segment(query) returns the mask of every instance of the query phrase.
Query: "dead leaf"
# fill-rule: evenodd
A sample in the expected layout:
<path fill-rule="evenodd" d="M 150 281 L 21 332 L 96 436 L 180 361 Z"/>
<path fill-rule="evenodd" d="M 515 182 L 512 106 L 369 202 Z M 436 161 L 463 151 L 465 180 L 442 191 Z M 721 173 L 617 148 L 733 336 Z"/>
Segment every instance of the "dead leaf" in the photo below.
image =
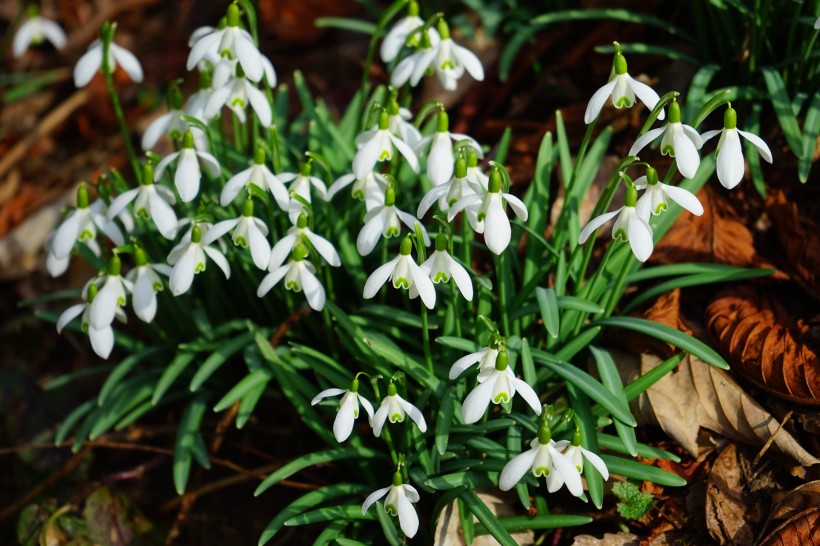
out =
<path fill-rule="evenodd" d="M 775 503 L 772 508 L 769 520 L 780 520 L 789 518 L 806 509 L 816 506 L 820 506 L 820 480 L 815 480 L 804 484 L 790 491 L 775 497 Z"/>
<path fill-rule="evenodd" d="M 820 299 L 820 228 L 810 219 L 799 215 L 797 204 L 788 200 L 782 191 L 776 191 L 766 201 L 766 210 L 772 219 L 780 244 L 783 249 L 790 268 L 798 279 L 816 298 Z"/>
<path fill-rule="evenodd" d="M 770 262 L 759 255 L 755 249 L 753 235 L 744 222 L 740 220 L 728 202 L 712 190 L 706 187 L 697 194 L 704 208 L 704 214 L 700 216 L 689 214 L 681 214 L 671 228 L 655 248 L 651 260 L 656 263 L 669 264 L 688 262 L 711 263 L 720 263 L 748 267 L 759 267 L 776 269 Z M 786 278 L 781 274 L 772 277 L 779 278 Z"/>
<path fill-rule="evenodd" d="M 820 358 L 803 340 L 809 329 L 799 321 L 794 321 L 776 300 L 767 294 L 751 286 L 743 286 L 723 291 L 718 294 L 706 310 L 707 326 L 712 336 L 735 370 L 766 391 L 791 401 L 820 406 Z"/>
<path fill-rule="evenodd" d="M 439 516 L 435 531 L 435 546 L 466 546 L 459 518 L 457 501 L 453 501 L 443 510 Z M 481 500 L 485 503 L 492 513 L 499 518 L 516 515 L 514 494 L 500 497 L 494 489 L 491 494 L 484 490 L 477 490 L 476 492 Z M 534 541 L 534 531 L 524 531 L 511 534 L 516 543 L 522 546 L 532 545 Z M 471 546 L 494 546 L 499 543 L 489 535 L 476 536 Z"/>
<path fill-rule="evenodd" d="M 751 522 L 761 520 L 758 505 L 752 502 L 745 487 L 738 453 L 735 444 L 729 444 L 717 458 L 714 463 L 707 483 L 706 500 L 706 518 L 707 528 L 711 536 L 721 545 L 745 545 L 754 543 L 754 532 Z"/>
<path fill-rule="evenodd" d="M 591 535 L 579 535 L 575 537 L 572 546 L 639 546 L 641 542 L 638 536 L 631 533 L 621 532 L 616 533 L 607 533 L 601 538 L 595 537 Z"/>
<path fill-rule="evenodd" d="M 760 546 L 803 546 L 820 544 L 820 507 L 813 507 L 799 513 L 776 528 L 765 538 L 760 542 Z"/>

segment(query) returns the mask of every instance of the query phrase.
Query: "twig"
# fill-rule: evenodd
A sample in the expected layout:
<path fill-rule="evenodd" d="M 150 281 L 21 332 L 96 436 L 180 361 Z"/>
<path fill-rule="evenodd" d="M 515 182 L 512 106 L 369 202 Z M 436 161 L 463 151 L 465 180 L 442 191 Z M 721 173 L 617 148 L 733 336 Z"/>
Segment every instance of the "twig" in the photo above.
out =
<path fill-rule="evenodd" d="M 793 414 L 793 410 L 789 410 L 784 417 L 777 428 L 763 446 L 762 448 L 753 461 L 752 467 L 756 467 L 763 455 L 767 452 L 771 445 L 775 440 L 777 434 L 778 434 L 785 424 L 791 418 Z"/>

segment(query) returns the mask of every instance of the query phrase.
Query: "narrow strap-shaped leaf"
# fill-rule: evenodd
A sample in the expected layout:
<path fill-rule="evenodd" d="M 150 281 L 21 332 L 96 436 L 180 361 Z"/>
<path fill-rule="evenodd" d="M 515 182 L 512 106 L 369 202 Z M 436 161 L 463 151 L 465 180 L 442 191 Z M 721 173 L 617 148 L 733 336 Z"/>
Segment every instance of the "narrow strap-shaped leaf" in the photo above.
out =
<path fill-rule="evenodd" d="M 338 17 L 322 17 L 317 19 L 313 22 L 317 28 L 332 28 L 370 35 L 372 35 L 376 27 L 374 23 L 367 21 L 357 19 Z"/>
<path fill-rule="evenodd" d="M 315 523 L 324 521 L 345 520 L 374 520 L 378 517 L 372 512 L 362 513 L 361 505 L 356 504 L 354 505 L 343 505 L 327 507 L 318 509 L 300 514 L 291 518 L 284 523 L 285 526 L 297 526 Z"/>
<path fill-rule="evenodd" d="M 213 373 L 217 371 L 227 360 L 237 352 L 247 346 L 252 340 L 254 336 L 255 332 L 247 332 L 225 343 L 206 359 L 194 376 L 189 386 L 190 391 L 197 391 Z"/>
<path fill-rule="evenodd" d="M 559 313 L 557 297 L 554 290 L 550 288 L 536 287 L 535 291 L 538 304 L 540 311 L 546 330 L 552 338 L 557 338 L 559 333 Z"/>
<path fill-rule="evenodd" d="M 139 362 L 156 354 L 162 350 L 162 347 L 150 347 L 139 351 L 123 359 L 111 372 L 100 390 L 97 401 L 98 405 L 102 406 L 112 391 L 119 383 Z"/>
<path fill-rule="evenodd" d="M 590 345 L 590 350 L 596 362 L 599 375 L 604 386 L 627 405 L 628 403 L 618 369 L 609 352 Z M 634 428 L 623 423 L 619 420 L 615 418 L 614 425 L 618 435 L 626 446 L 628 453 L 634 457 L 638 454 L 637 441 Z"/>
<path fill-rule="evenodd" d="M 475 515 L 481 525 L 486 529 L 487 533 L 493 536 L 498 541 L 501 546 L 517 546 L 517 543 L 496 517 L 472 489 L 466 489 L 459 497 L 470 511 Z"/>
<path fill-rule="evenodd" d="M 621 475 L 630 478 L 646 481 L 650 481 L 657 484 L 674 487 L 681 487 L 686 485 L 686 480 L 675 474 L 659 468 L 636 461 L 627 459 L 607 454 L 601 454 L 601 457 L 611 473 Z"/>
<path fill-rule="evenodd" d="M 637 453 L 640 457 L 653 459 L 656 458 L 670 460 L 674 462 L 680 462 L 681 458 L 674 454 L 658 448 L 641 443 L 637 443 Z M 624 454 L 631 455 L 628 450 L 622 439 L 617 436 L 599 432 L 598 437 L 599 446 L 608 450 Z"/>
<path fill-rule="evenodd" d="M 686 357 L 686 353 L 679 353 L 674 355 L 646 373 L 640 376 L 624 387 L 624 392 L 626 396 L 627 400 L 631 401 L 649 388 L 661 379 L 672 370 Z M 594 415 L 604 415 L 606 409 L 599 405 L 595 405 L 592 410 Z"/>
<path fill-rule="evenodd" d="M 728 363 L 713 349 L 699 340 L 681 331 L 653 321 L 635 317 L 609 317 L 596 320 L 593 324 L 624 328 L 639 332 L 664 341 L 690 353 L 707 363 L 725 370 L 729 369 Z"/>
<path fill-rule="evenodd" d="M 604 309 L 594 302 L 592 302 L 583 298 L 572 296 L 557 296 L 557 305 L 559 309 L 564 309 L 580 311 L 590 313 L 603 313 Z"/>
<path fill-rule="evenodd" d="M 684 118 L 685 122 L 691 126 L 697 112 L 705 103 L 704 97 L 707 89 L 714 75 L 720 69 L 719 65 L 711 64 L 702 67 L 697 71 L 691 81 L 685 97 L 687 107 L 684 112 Z"/>
<path fill-rule="evenodd" d="M 521 453 L 522 447 L 521 429 L 517 426 L 511 426 L 508 428 L 506 448 L 507 446 L 507 457 L 511 458 Z M 530 500 L 529 489 L 526 482 L 522 480 L 517 483 L 515 487 L 516 493 L 522 505 L 526 510 L 530 510 Z"/>
<path fill-rule="evenodd" d="M 182 495 L 185 491 L 189 476 L 195 442 L 201 420 L 206 410 L 206 397 L 201 395 L 195 397 L 187 407 L 181 420 L 175 442 L 173 464 L 173 481 L 178 494 Z"/>
<path fill-rule="evenodd" d="M 453 389 L 449 388 L 444 391 L 444 395 L 441 399 L 438 412 L 435 431 L 435 445 L 437 450 L 440 455 L 444 455 L 447 449 L 451 427 L 452 425 L 455 405 Z"/>
<path fill-rule="evenodd" d="M 97 407 L 94 400 L 89 400 L 78 406 L 68 414 L 55 435 L 54 442 L 56 446 L 62 443 L 68 435 L 73 427 L 90 412 Z"/>
<path fill-rule="evenodd" d="M 152 398 L 152 404 L 156 405 L 162 398 L 166 392 L 194 358 L 194 353 L 190 352 L 180 352 L 166 368 L 156 385 Z"/>
<path fill-rule="evenodd" d="M 537 377 L 533 359 L 529 344 L 526 338 L 522 339 L 521 348 L 522 375 L 526 383 L 530 385 L 537 385 Z"/>
<path fill-rule="evenodd" d="M 799 180 L 804 183 L 808 180 L 809 173 L 813 164 L 814 152 L 820 130 L 820 91 L 815 93 L 809 106 L 803 124 L 803 154 L 798 164 Z"/>
<path fill-rule="evenodd" d="M 227 393 L 223 397 L 215 406 L 213 411 L 218 412 L 223 411 L 250 392 L 254 390 L 259 384 L 265 384 L 271 380 L 273 374 L 270 370 L 262 368 L 254 371 L 246 376 Z"/>
<path fill-rule="evenodd" d="M 579 352 L 583 349 L 597 337 L 602 328 L 599 326 L 593 326 L 586 329 L 565 344 L 555 352 L 555 356 L 561 360 L 567 361 L 571 359 Z"/>
<path fill-rule="evenodd" d="M 597 424 L 590 410 L 588 399 L 576 386 L 570 383 L 567 387 L 571 405 L 580 422 L 579 431 L 581 435 L 581 443 L 583 447 L 596 454 L 599 452 L 596 429 Z M 603 475 L 592 465 L 587 462 L 582 466 L 589 496 L 596 508 L 600 509 L 603 502 Z"/>
<path fill-rule="evenodd" d="M 572 515 L 546 514 L 548 515 L 526 516 L 513 516 L 498 519 L 499 524 L 507 531 L 512 533 L 523 532 L 530 530 L 555 529 L 585 525 L 592 522 L 593 518 L 586 516 Z M 482 535 L 489 534 L 489 532 L 482 524 L 476 525 L 476 535 Z"/>
<path fill-rule="evenodd" d="M 801 159 L 804 155 L 804 149 L 802 139 L 802 135 L 785 86 L 779 71 L 771 67 L 764 67 L 762 70 L 766 86 L 780 126 L 788 144 L 795 156 Z"/>

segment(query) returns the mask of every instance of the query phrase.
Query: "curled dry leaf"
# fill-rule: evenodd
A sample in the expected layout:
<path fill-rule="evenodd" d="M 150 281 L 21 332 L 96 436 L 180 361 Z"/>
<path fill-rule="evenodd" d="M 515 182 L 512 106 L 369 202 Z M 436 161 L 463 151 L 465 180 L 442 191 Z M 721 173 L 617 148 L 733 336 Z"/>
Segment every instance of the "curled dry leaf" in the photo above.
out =
<path fill-rule="evenodd" d="M 685 262 L 720 263 L 748 267 L 775 268 L 772 264 L 760 256 L 755 249 L 753 235 L 744 222 L 740 220 L 728 202 L 709 188 L 705 188 L 697 194 L 704 208 L 704 213 L 701 217 L 690 214 L 681 214 L 672 227 L 655 248 L 652 258 L 653 263 L 673 264 Z M 773 277 L 782 279 L 786 276 L 778 272 Z"/>
<path fill-rule="evenodd" d="M 575 537 L 572 546 L 639 546 L 641 542 L 638 536 L 634 534 L 625 532 L 619 532 L 617 533 L 605 533 L 603 537 L 596 537 L 592 535 L 579 535 Z"/>
<path fill-rule="evenodd" d="M 741 456 L 733 442 L 725 448 L 714 462 L 708 479 L 705 503 L 707 528 L 711 536 L 721 545 L 745 545 L 754 543 L 754 523 L 759 523 L 762 517 L 759 503 L 755 503 L 750 497 L 740 459 Z"/>
<path fill-rule="evenodd" d="M 720 292 L 706 310 L 707 327 L 723 354 L 736 370 L 763 389 L 791 401 L 820 406 L 820 358 L 803 340 L 809 329 L 801 323 L 793 321 L 782 307 L 774 298 L 750 286 L 743 286 Z"/>
<path fill-rule="evenodd" d="M 820 298 L 820 228 L 811 220 L 798 214 L 797 204 L 788 200 L 781 190 L 771 195 L 766 202 L 766 209 L 773 222 L 780 244 L 784 251 L 789 267 L 799 282 L 816 298 Z"/>
<path fill-rule="evenodd" d="M 442 510 L 436 526 L 434 542 L 435 546 L 467 546 L 461 528 L 457 501 L 454 501 Z M 502 518 L 515 515 L 516 498 L 514 494 L 503 494 L 499 496 L 497 490 L 482 489 L 476 491 L 479 497 L 496 517 Z M 534 544 L 534 531 L 525 531 L 513 532 L 512 536 L 519 545 L 525 546 Z M 474 538 L 471 546 L 491 546 L 499 543 L 490 535 L 482 535 Z M 477 522 L 476 517 L 473 522 Z"/>
<path fill-rule="evenodd" d="M 776 528 L 758 544 L 761 546 L 804 546 L 820 544 L 820 507 L 815 506 L 797 514 Z"/>

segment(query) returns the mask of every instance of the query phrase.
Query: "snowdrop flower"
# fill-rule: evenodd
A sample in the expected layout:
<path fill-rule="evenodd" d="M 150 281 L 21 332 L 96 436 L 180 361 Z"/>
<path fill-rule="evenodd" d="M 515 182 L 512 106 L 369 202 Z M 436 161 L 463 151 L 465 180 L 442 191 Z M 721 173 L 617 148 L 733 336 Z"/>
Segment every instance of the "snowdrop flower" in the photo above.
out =
<path fill-rule="evenodd" d="M 365 514 L 374 503 L 386 495 L 384 506 L 386 512 L 398 517 L 401 530 L 408 538 L 413 538 L 418 531 L 419 520 L 412 503 L 418 502 L 419 498 L 417 490 L 409 484 L 404 484 L 400 472 L 396 472 L 393 477 L 393 482 L 391 486 L 375 491 L 367 497 L 362 506 L 362 514 Z"/>
<path fill-rule="evenodd" d="M 102 231 L 118 246 L 124 245 L 124 238 L 118 226 L 113 221 L 107 221 L 101 211 L 103 204 L 100 200 L 89 206 L 89 195 L 86 187 L 82 184 L 77 191 L 77 207 L 65 219 L 57 229 L 51 242 L 50 252 L 57 260 L 68 258 L 76 242 L 89 243 L 96 238 L 98 229 Z"/>
<path fill-rule="evenodd" d="M 394 147 L 406 159 L 413 171 L 417 173 L 419 169 L 418 159 L 412 149 L 389 130 L 389 116 L 386 110 L 382 110 L 379 117 L 378 127 L 365 132 L 356 137 L 356 144 L 358 148 L 353 160 L 353 173 L 357 179 L 364 179 L 368 173 L 372 171 L 377 162 L 389 161 L 393 159 Z"/>
<path fill-rule="evenodd" d="M 484 193 L 485 189 L 480 186 L 474 185 L 467 180 L 467 168 L 466 161 L 460 157 L 456 161 L 455 170 L 452 178 L 447 182 L 443 184 L 435 186 L 424 195 L 418 207 L 417 213 L 418 217 L 423 217 L 435 201 L 438 201 L 439 207 L 442 211 L 446 211 L 464 196 L 479 193 Z"/>
<path fill-rule="evenodd" d="M 479 233 L 483 233 L 486 246 L 494 253 L 500 255 L 509 245 L 511 238 L 511 225 L 506 213 L 506 204 L 510 205 L 516 216 L 523 221 L 527 220 L 528 212 L 524 203 L 515 196 L 500 191 L 501 183 L 501 175 L 498 168 L 494 168 L 490 175 L 487 192 L 483 194 L 470 194 L 463 197 L 450 208 L 448 218 L 449 222 L 460 212 L 480 202 L 477 212 L 472 213 L 468 210 L 468 218 L 475 213 L 473 228 Z"/>
<path fill-rule="evenodd" d="M 206 71 L 200 72 L 199 79 L 199 89 L 189 97 L 184 110 L 185 115 L 196 118 L 206 124 L 211 120 L 204 115 L 205 107 L 213 91 L 211 73 Z"/>
<path fill-rule="evenodd" d="M 113 42 L 113 35 L 117 24 L 105 22 L 101 31 L 102 40 L 98 39 L 91 43 L 85 54 L 80 58 L 75 67 L 73 76 L 76 88 L 85 87 L 99 70 L 106 68 L 113 74 L 118 63 L 135 83 L 140 83 L 143 79 L 143 72 L 140 63 L 132 53 Z M 108 58 L 104 68 L 103 59 L 104 41 L 108 42 Z"/>
<path fill-rule="evenodd" d="M 226 26 L 220 29 L 216 29 L 198 39 L 191 50 L 187 62 L 187 69 L 192 70 L 204 58 L 215 53 L 223 56 L 227 54 L 233 59 L 237 59 L 239 64 L 250 81 L 257 82 L 263 77 L 264 69 L 260 53 L 253 41 L 252 36 L 245 30 L 240 28 L 240 11 L 238 6 L 233 3 L 228 6 L 226 18 Z"/>
<path fill-rule="evenodd" d="M 647 166 L 647 174 L 635 180 L 636 190 L 645 189 L 644 193 L 637 201 L 636 208 L 639 214 L 644 221 L 648 222 L 650 215 L 659 215 L 668 208 L 668 200 L 670 199 L 691 213 L 698 216 L 702 215 L 704 211 L 702 205 L 694 194 L 682 188 L 669 185 L 659 182 L 656 169 Z"/>
<path fill-rule="evenodd" d="M 143 249 L 137 246 L 134 251 L 135 268 L 128 272 L 126 279 L 133 285 L 132 294 L 132 305 L 135 313 L 140 320 L 149 323 L 153 321 L 157 310 L 157 293 L 163 290 L 164 286 L 163 281 L 159 275 L 170 276 L 172 270 L 167 264 L 150 264 Z"/>
<path fill-rule="evenodd" d="M 309 253 L 303 244 L 297 244 L 291 253 L 291 259 L 287 264 L 268 270 L 270 271 L 263 279 L 257 291 L 257 296 L 262 297 L 284 277 L 285 288 L 296 292 L 303 291 L 310 307 L 317 312 L 322 310 L 326 300 L 325 290 L 315 275 L 316 270 L 312 263 L 305 259 Z"/>
<path fill-rule="evenodd" d="M 343 395 L 338 405 L 336 417 L 334 421 L 333 430 L 336 440 L 341 443 L 348 439 L 352 432 L 355 420 L 359 417 L 359 404 L 361 403 L 368 415 L 370 421 L 373 419 L 374 412 L 371 403 L 358 393 L 359 381 L 357 376 L 351 383 L 350 389 L 346 390 L 336 388 L 332 388 L 322 391 L 311 401 L 311 405 L 315 405 L 325 398 Z"/>
<path fill-rule="evenodd" d="M 432 47 L 440 42 L 437 32 L 434 37 L 429 31 L 425 34 L 421 34 L 419 42 L 416 51 L 403 59 L 398 63 L 392 72 L 390 82 L 393 87 L 398 88 L 403 86 L 409 81 L 410 85 L 415 87 L 427 72 L 437 50 Z"/>
<path fill-rule="evenodd" d="M 52 232 L 46 237 L 45 247 L 47 255 L 46 264 L 47 270 L 52 277 L 57 277 L 62 275 L 67 270 L 71 260 L 71 252 L 61 257 L 56 256 L 53 251 L 53 246 L 56 232 Z M 85 245 L 95 256 L 100 257 L 101 253 L 101 249 L 98 243 L 95 239 L 88 239 L 80 243 Z"/>
<path fill-rule="evenodd" d="M 538 396 L 529 384 L 515 376 L 509 366 L 509 358 L 505 349 L 498 353 L 493 371 L 469 393 L 462 404 L 462 419 L 467 424 L 472 424 L 481 419 L 490 403 L 498 404 L 510 402 L 517 392 L 525 400 L 537 415 L 541 415 L 541 406 Z"/>
<path fill-rule="evenodd" d="M 815 21 L 814 26 L 815 29 L 820 29 L 820 17 L 817 17 L 819 18 Z"/>
<path fill-rule="evenodd" d="M 454 380 L 474 364 L 479 363 L 478 383 L 483 383 L 495 371 L 496 363 L 500 347 L 497 341 L 492 341 L 489 345 L 474 353 L 471 353 L 459 359 L 452 365 L 448 376 L 450 380 Z"/>
<path fill-rule="evenodd" d="M 254 184 L 264 190 L 270 191 L 279 207 L 283 210 L 287 210 L 289 202 L 289 195 L 284 185 L 268 168 L 265 163 L 266 159 L 265 148 L 260 145 L 256 149 L 252 166 L 231 177 L 223 188 L 220 197 L 221 206 L 226 207 L 232 202 L 243 188 L 248 188 L 250 184 Z"/>
<path fill-rule="evenodd" d="M 407 15 L 395 23 L 382 42 L 380 49 L 380 55 L 383 62 L 388 63 L 395 59 L 403 46 L 417 47 L 420 43 L 421 39 L 421 32 L 413 32 L 424 25 L 424 21 L 419 17 L 419 7 L 417 2 L 411 1 L 408 5 Z M 429 28 L 427 32 L 429 40 L 438 43 L 438 34 L 435 29 Z"/>
<path fill-rule="evenodd" d="M 311 192 L 311 186 L 315 189 L 322 200 L 328 200 L 327 193 L 327 189 L 323 181 L 317 177 L 311 175 L 312 167 L 310 160 L 302 166 L 300 173 L 282 173 L 277 176 L 280 181 L 285 184 L 290 184 L 289 191 L 290 198 L 287 209 L 290 221 L 294 225 L 297 221 L 299 216 L 305 208 L 303 201 L 309 204 L 312 203 Z"/>
<path fill-rule="evenodd" d="M 173 266 L 169 282 L 172 293 L 177 297 L 190 289 L 195 274 L 199 274 L 206 269 L 206 256 L 212 260 L 223 272 L 227 280 L 230 278 L 230 265 L 223 254 L 210 246 L 218 237 L 212 237 L 209 230 L 203 235 L 200 225 L 194 224 L 190 232 L 190 239 L 186 241 L 187 237 L 171 251 L 168 257 L 168 263 Z"/>
<path fill-rule="evenodd" d="M 608 480 L 609 476 L 608 468 L 599 455 L 581 446 L 581 434 L 577 430 L 573 435 L 572 442 L 560 442 L 563 446 L 562 451 L 563 455 L 571 461 L 579 479 L 566 480 L 567 487 L 574 496 L 581 496 L 583 493 L 583 489 L 577 486 L 580 482 L 580 476 L 583 470 L 584 463 L 584 459 L 590 462 L 593 466 L 602 476 L 604 480 Z M 566 472 L 560 475 L 566 479 Z"/>
<path fill-rule="evenodd" d="M 171 239 L 175 236 L 177 228 L 177 217 L 172 207 L 175 203 L 175 198 L 173 192 L 164 186 L 155 185 L 153 181 L 154 172 L 150 162 L 144 166 L 139 187 L 126 191 L 115 198 L 111 203 L 106 216 L 109 223 L 133 201 L 136 216 L 146 219 L 151 218 L 159 231 L 164 237 Z"/>
<path fill-rule="evenodd" d="M 547 487 L 550 494 L 558 491 L 565 482 L 573 495 L 580 496 L 583 491 L 582 481 L 579 473 L 570 458 L 560 452 L 569 442 L 564 440 L 557 442 L 551 439 L 549 429 L 542 423 L 538 431 L 538 435 L 531 443 L 531 448 L 510 460 L 504 467 L 499 477 L 499 488 L 504 491 L 512 489 L 529 470 L 537 478 L 542 476 L 546 478 Z"/>
<path fill-rule="evenodd" d="M 267 269 L 270 259 L 271 249 L 267 239 L 268 233 L 268 228 L 262 220 L 253 216 L 253 200 L 249 197 L 244 203 L 240 217 L 219 222 L 208 231 L 208 240 L 215 241 L 231 230 L 233 230 L 232 238 L 234 245 L 244 248 L 249 248 L 253 262 L 261 270 Z"/>
<path fill-rule="evenodd" d="M 653 250 L 653 238 L 652 231 L 648 223 L 639 213 L 636 207 L 637 201 L 637 190 L 634 184 L 630 183 L 627 187 L 624 206 L 614 211 L 608 212 L 590 220 L 580 233 L 578 244 L 584 244 L 592 233 L 617 215 L 617 219 L 612 229 L 612 238 L 628 242 L 636 258 L 642 262 L 646 262 Z"/>
<path fill-rule="evenodd" d="M 436 26 L 440 37 L 439 43 L 433 47 L 435 60 L 434 68 L 444 89 L 451 91 L 456 89 L 458 80 L 466 71 L 476 80 L 481 82 L 484 78 L 484 71 L 481 62 L 473 52 L 453 42 L 450 36 L 449 25 L 441 18 Z M 426 60 L 422 59 L 419 64 L 423 64 Z"/>
<path fill-rule="evenodd" d="M 344 175 L 335 181 L 328 190 L 327 195 L 328 200 L 332 199 L 340 190 L 352 184 L 351 194 L 354 198 L 365 202 L 366 211 L 370 211 L 375 207 L 383 204 L 384 200 L 384 196 L 389 182 L 385 176 L 377 172 L 371 171 L 363 179 L 357 179 L 353 173 Z"/>
<path fill-rule="evenodd" d="M 660 98 L 657 93 L 648 86 L 632 78 L 627 71 L 627 63 L 621 52 L 620 44 L 614 42 L 616 50 L 613 61 L 613 70 L 614 76 L 610 81 L 595 92 L 589 102 L 584 117 L 585 124 L 589 124 L 597 118 L 607 99 L 611 97 L 612 105 L 619 109 L 623 107 L 630 108 L 634 105 L 636 95 L 644 102 L 648 109 L 653 110 Z M 657 118 L 663 120 L 665 115 L 662 109 Z"/>
<path fill-rule="evenodd" d="M 106 275 L 93 279 L 86 288 L 92 284 L 98 285 L 99 291 L 91 304 L 90 311 L 90 323 L 95 329 L 99 330 L 112 323 L 116 315 L 117 309 L 125 306 L 127 292 L 133 292 L 133 284 L 121 276 L 121 259 L 115 255 L 110 259 Z"/>
<path fill-rule="evenodd" d="M 432 143 L 427 159 L 427 175 L 431 182 L 437 186 L 447 182 L 453 177 L 455 159 L 453 149 L 453 142 L 464 142 L 475 150 L 478 156 L 483 158 L 483 154 L 478 143 L 470 136 L 463 134 L 449 132 L 449 118 L 446 112 L 442 110 L 437 114 L 437 128 L 434 134 L 421 139 L 416 146 L 416 151 L 420 152 L 428 143 Z"/>
<path fill-rule="evenodd" d="M 681 123 L 680 107 L 675 99 L 669 106 L 669 119 L 667 124 L 660 128 L 653 129 L 638 138 L 627 154 L 635 157 L 648 144 L 663 134 L 661 145 L 661 151 L 663 155 L 669 155 L 675 158 L 679 172 L 686 178 L 694 178 L 701 162 L 697 151 L 704 145 L 701 137 L 693 127 Z"/>
<path fill-rule="evenodd" d="M 97 355 L 104 359 L 108 358 L 113 348 L 114 342 L 114 337 L 113 330 L 110 323 L 98 329 L 91 324 L 90 315 L 91 306 L 98 295 L 98 289 L 96 285 L 92 283 L 88 287 L 86 291 L 86 302 L 74 305 L 65 310 L 58 319 L 56 327 L 59 334 L 65 326 L 78 316 L 82 315 L 81 324 L 83 332 L 88 333 L 92 348 Z M 125 316 L 122 310 L 118 308 L 115 312 L 117 316 L 120 320 L 125 321 Z"/>
<path fill-rule="evenodd" d="M 388 128 L 390 132 L 396 135 L 412 149 L 419 143 L 422 137 L 418 129 L 408 120 L 412 119 L 412 114 L 408 109 L 399 107 L 397 102 L 394 100 L 390 102 L 388 109 Z"/>
<path fill-rule="evenodd" d="M 38 45 L 48 40 L 56 49 L 62 49 L 66 42 L 66 36 L 60 25 L 44 17 L 40 16 L 36 5 L 31 4 L 28 9 L 28 20 L 21 24 L 14 37 L 12 47 L 13 54 L 15 58 L 20 58 L 26 52 L 30 45 Z"/>
<path fill-rule="evenodd" d="M 433 283 L 437 284 L 442 282 L 446 283 L 452 278 L 462 295 L 466 300 L 471 301 L 473 296 L 473 288 L 470 277 L 465 268 L 453 259 L 447 251 L 447 238 L 443 233 L 439 233 L 436 239 L 436 243 L 435 250 L 425 262 L 420 265 L 421 270 L 430 277 Z"/>
<path fill-rule="evenodd" d="M 742 179 L 745 172 L 745 164 L 740 141 L 740 135 L 753 144 L 757 149 L 759 153 L 767 162 L 772 163 L 773 159 L 769 147 L 759 136 L 737 129 L 737 116 L 730 103 L 724 114 L 724 128 L 720 130 L 707 131 L 702 135 L 703 143 L 720 133 L 720 137 L 717 147 L 717 176 L 722 185 L 728 189 L 734 188 Z"/>
<path fill-rule="evenodd" d="M 268 268 L 271 271 L 279 267 L 290 254 L 296 246 L 305 239 L 313 246 L 321 257 L 330 265 L 334 267 L 338 267 L 342 264 L 338 253 L 332 244 L 328 240 L 313 232 L 307 225 L 307 217 L 303 212 L 298 218 L 295 226 L 291 227 L 288 231 L 287 235 L 278 241 L 271 251 L 270 262 Z"/>
<path fill-rule="evenodd" d="M 395 205 L 395 191 L 391 183 L 384 194 L 384 204 L 373 208 L 364 217 L 365 223 L 357 238 L 357 250 L 362 257 L 370 254 L 377 244 L 380 237 L 388 238 L 397 237 L 400 233 L 402 222 L 412 231 L 413 231 L 418 220 L 411 215 L 398 209 Z M 425 245 L 429 245 L 430 241 L 425 228 L 420 226 L 424 239 Z"/>
<path fill-rule="evenodd" d="M 484 173 L 478 166 L 478 157 L 473 147 L 467 147 L 467 168 L 466 179 L 476 187 L 480 187 L 483 191 L 487 191 L 489 180 L 489 176 Z"/>
<path fill-rule="evenodd" d="M 145 129 L 141 143 L 143 150 L 149 150 L 154 147 L 161 137 L 166 134 L 173 140 L 181 139 L 189 124 L 182 120 L 183 112 L 182 110 L 183 98 L 177 82 L 174 82 L 169 89 L 166 102 L 168 107 L 168 112 L 158 117 Z"/>
<path fill-rule="evenodd" d="M 411 299 L 420 296 L 425 306 L 429 309 L 434 308 L 436 298 L 435 287 L 430 279 L 410 255 L 412 250 L 412 241 L 409 235 L 402 240 L 399 255 L 389 262 L 379 267 L 369 276 L 364 287 L 363 296 L 367 300 L 373 298 L 385 283 L 390 279 L 395 289 L 409 289 Z"/>
<path fill-rule="evenodd" d="M 392 380 L 388 387 L 388 393 L 382 400 L 379 409 L 376 411 L 371 423 L 376 437 L 380 437 L 383 426 L 388 419 L 391 423 L 404 422 L 405 416 L 409 416 L 422 433 L 426 432 L 427 426 L 424 418 L 420 410 L 397 394 L 397 389 Z"/>
<path fill-rule="evenodd" d="M 160 179 L 171 162 L 178 159 L 177 167 L 174 177 L 174 184 L 183 202 L 190 202 L 198 195 L 202 173 L 200 167 L 201 161 L 205 170 L 210 176 L 217 177 L 221 172 L 219 164 L 214 156 L 206 152 L 195 150 L 193 135 L 190 130 L 184 133 L 181 150 L 170 154 L 161 160 L 157 166 L 154 178 L 155 182 Z"/>
<path fill-rule="evenodd" d="M 270 103 L 264 93 L 260 90 L 246 77 L 241 64 L 237 64 L 233 77 L 228 78 L 226 82 L 212 91 L 205 106 L 204 115 L 208 120 L 215 117 L 223 106 L 228 106 L 237 116 L 242 123 L 246 121 L 245 108 L 250 104 L 263 126 L 270 127 L 272 120 L 272 111 Z"/>

